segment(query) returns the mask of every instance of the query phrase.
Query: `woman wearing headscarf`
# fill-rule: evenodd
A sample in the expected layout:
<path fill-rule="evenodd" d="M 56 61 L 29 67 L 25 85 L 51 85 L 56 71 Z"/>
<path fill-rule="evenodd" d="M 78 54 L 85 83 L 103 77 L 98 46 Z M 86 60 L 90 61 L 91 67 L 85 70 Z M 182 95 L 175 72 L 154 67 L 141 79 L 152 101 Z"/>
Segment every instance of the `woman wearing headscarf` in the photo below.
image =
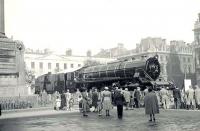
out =
<path fill-rule="evenodd" d="M 145 115 L 146 114 L 150 115 L 150 120 L 148 121 L 152 121 L 152 118 L 154 122 L 155 120 L 155 114 L 159 113 L 159 109 L 157 97 L 155 93 L 153 91 L 151 87 L 148 89 L 148 92 L 150 92 L 146 94 L 144 98 L 145 111 Z"/>
<path fill-rule="evenodd" d="M 112 103 L 111 105 L 112 102 L 111 101 L 112 97 L 111 99 L 111 93 L 108 89 L 108 87 L 105 87 L 105 89 L 102 93 L 102 97 L 103 95 L 102 100 L 103 104 L 103 108 L 106 112 L 106 116 L 110 116 L 109 112 L 112 108 Z"/>

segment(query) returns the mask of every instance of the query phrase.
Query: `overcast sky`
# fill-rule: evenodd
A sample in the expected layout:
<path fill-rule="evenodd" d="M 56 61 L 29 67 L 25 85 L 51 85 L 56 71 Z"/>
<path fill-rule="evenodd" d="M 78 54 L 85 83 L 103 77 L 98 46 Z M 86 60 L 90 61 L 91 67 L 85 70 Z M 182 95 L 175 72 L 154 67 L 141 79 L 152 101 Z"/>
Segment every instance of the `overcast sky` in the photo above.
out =
<path fill-rule="evenodd" d="M 114 47 L 119 43 L 123 43 L 126 48 L 131 49 L 135 48 L 136 43 L 140 43 L 141 39 L 149 36 L 152 37 L 161 37 L 167 39 L 167 43 L 171 40 L 183 40 L 189 44 L 193 41 L 193 34 L 192 30 L 195 22 L 200 11 L 200 0 L 5 0 L 5 15 L 6 23 L 5 21 L 6 35 L 9 37 L 13 36 L 15 40 L 19 40 L 23 41 L 26 47 L 37 49 L 49 48 L 61 53 L 67 48 L 73 48 L 73 54 L 80 55 L 85 55 L 85 52 L 89 49 L 93 50 L 93 54 L 102 48 L 106 49 L 109 48 Z"/>

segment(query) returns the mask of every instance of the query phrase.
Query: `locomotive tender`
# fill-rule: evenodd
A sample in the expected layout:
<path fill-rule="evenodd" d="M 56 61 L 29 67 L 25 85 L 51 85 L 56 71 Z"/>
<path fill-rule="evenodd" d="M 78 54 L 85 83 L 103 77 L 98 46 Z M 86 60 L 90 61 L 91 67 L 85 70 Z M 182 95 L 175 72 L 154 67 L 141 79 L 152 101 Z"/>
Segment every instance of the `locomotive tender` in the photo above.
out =
<path fill-rule="evenodd" d="M 121 84 L 119 85 L 127 85 L 127 83 L 135 84 L 138 85 L 144 89 L 146 85 L 150 85 L 158 79 L 160 74 L 160 65 L 158 60 L 158 56 L 156 54 L 156 56 L 148 58 L 147 60 L 143 59 L 142 60 L 122 61 L 118 61 L 111 63 L 110 63 L 103 65 L 99 65 L 93 66 L 83 67 L 77 70 L 70 72 L 61 73 L 53 74 L 47 74 L 40 76 L 36 79 L 36 84 L 35 89 L 36 87 L 36 93 L 38 93 L 44 89 L 49 93 L 53 93 L 54 91 L 58 91 L 60 92 L 65 91 L 68 89 L 72 92 L 76 89 L 85 86 L 86 88 L 90 88 L 95 87 L 100 88 L 104 86 L 109 86 L 113 83 L 116 82 Z"/>

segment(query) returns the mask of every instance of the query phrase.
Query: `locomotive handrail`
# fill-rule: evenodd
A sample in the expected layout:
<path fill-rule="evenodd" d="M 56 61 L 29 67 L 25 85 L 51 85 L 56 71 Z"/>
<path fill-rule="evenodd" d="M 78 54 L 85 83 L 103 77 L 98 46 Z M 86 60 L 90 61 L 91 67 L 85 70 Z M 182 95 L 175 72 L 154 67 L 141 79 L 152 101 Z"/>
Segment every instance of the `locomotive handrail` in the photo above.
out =
<path fill-rule="evenodd" d="M 147 74 L 149 73 L 145 73 L 147 72 L 143 69 L 141 68 L 136 69 L 138 70 L 142 70 L 144 72 L 145 76 L 147 76 L 151 81 L 155 81 Z"/>

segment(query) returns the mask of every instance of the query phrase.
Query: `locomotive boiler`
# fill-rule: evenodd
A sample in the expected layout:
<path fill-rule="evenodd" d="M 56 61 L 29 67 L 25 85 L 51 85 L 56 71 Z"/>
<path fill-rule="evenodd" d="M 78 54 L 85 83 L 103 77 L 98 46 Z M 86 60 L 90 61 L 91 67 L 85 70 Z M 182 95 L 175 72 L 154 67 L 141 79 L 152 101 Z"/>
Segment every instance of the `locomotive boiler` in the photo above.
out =
<path fill-rule="evenodd" d="M 132 83 L 138 83 L 141 85 L 146 85 L 151 84 L 151 82 L 156 80 L 159 77 L 160 73 L 160 65 L 158 60 L 158 56 L 156 54 L 156 56 L 148 58 L 147 60 L 143 59 L 141 60 L 123 61 L 119 61 L 111 63 L 104 65 L 91 66 L 83 68 L 78 71 L 78 77 L 76 78 L 76 82 L 79 83 L 88 83 L 95 86 L 99 84 L 94 84 L 97 83 L 102 84 L 102 82 L 105 83 L 110 83 L 114 82 L 127 83 L 127 82 Z"/>

